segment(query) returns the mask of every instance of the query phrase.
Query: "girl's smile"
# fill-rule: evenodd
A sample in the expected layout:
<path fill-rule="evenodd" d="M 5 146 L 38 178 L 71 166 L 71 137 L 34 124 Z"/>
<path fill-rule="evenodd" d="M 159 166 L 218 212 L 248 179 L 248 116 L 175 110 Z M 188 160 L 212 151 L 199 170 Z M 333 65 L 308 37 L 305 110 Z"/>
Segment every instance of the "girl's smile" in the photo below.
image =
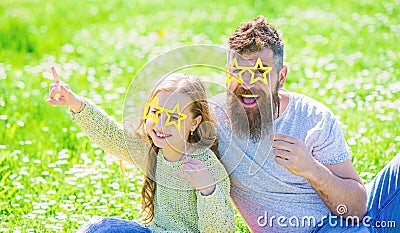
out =
<path fill-rule="evenodd" d="M 149 105 L 150 105 L 146 116 L 145 117 L 145 127 L 155 146 L 163 149 L 163 153 L 165 158 L 170 161 L 177 161 L 189 150 L 188 145 L 188 140 L 190 132 L 195 130 L 201 117 L 193 119 L 193 115 L 190 109 L 192 106 L 193 101 L 190 96 L 177 92 L 160 91 L 154 96 Z"/>
<path fill-rule="evenodd" d="M 153 130 L 153 132 L 156 138 L 160 140 L 166 139 L 167 138 L 173 135 L 162 133 L 163 132 L 158 132 L 155 130 Z"/>

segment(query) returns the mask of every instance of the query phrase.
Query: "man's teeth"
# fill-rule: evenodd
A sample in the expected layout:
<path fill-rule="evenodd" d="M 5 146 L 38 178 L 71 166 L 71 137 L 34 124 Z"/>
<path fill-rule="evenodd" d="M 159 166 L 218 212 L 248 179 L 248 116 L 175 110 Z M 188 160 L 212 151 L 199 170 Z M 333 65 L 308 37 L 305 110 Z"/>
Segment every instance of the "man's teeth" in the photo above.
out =
<path fill-rule="evenodd" d="M 260 96 L 258 95 L 249 95 L 243 94 L 242 97 L 247 98 L 257 98 Z"/>
<path fill-rule="evenodd" d="M 164 134 L 156 132 L 155 132 L 158 137 L 165 137 L 170 136 L 165 134 Z"/>

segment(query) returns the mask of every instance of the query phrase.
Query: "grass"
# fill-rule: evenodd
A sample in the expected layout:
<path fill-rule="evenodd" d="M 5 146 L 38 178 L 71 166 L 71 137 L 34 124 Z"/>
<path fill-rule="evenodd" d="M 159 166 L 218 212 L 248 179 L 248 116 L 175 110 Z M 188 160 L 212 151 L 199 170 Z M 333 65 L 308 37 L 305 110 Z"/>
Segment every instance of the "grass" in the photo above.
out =
<path fill-rule="evenodd" d="M 73 123 L 65 108 L 55 108 L 45 103 L 51 81 L 50 65 L 55 63 L 61 76 L 77 93 L 92 99 L 118 120 L 122 118 L 122 107 L 126 91 L 132 78 L 149 59 L 176 47 L 198 43 L 224 45 L 228 36 L 241 22 L 262 14 L 269 18 L 283 34 L 286 45 L 286 62 L 290 69 L 286 89 L 304 93 L 324 103 L 340 118 L 346 138 L 353 154 L 353 161 L 363 180 L 367 182 L 400 150 L 399 120 L 400 92 L 400 53 L 396 46 L 400 38 L 399 1 L 387 1 L 378 4 L 374 1 L 301 1 L 294 3 L 290 1 L 213 1 L 181 2 L 147 1 L 124 1 L 112 0 L 104 2 L 92 1 L 19 1 L 0 2 L 0 231 L 11 232 L 72 232 L 93 215 L 118 216 L 127 219 L 137 219 L 139 215 L 141 176 L 134 173 L 127 179 L 122 176 L 116 163 L 87 139 Z M 248 232 L 243 220 L 238 214 L 236 231 Z"/>

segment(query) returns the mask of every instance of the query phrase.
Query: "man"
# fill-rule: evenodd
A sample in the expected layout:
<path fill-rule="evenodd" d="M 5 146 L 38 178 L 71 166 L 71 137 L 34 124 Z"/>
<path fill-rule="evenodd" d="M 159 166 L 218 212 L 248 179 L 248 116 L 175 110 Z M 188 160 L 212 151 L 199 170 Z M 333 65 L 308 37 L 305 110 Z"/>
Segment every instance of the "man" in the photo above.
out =
<path fill-rule="evenodd" d="M 340 216 L 355 224 L 361 221 L 367 212 L 367 191 L 349 159 L 350 155 L 337 120 L 327 108 L 309 97 L 282 89 L 289 69 L 283 65 L 284 45 L 281 37 L 273 26 L 264 17 L 260 16 L 251 21 L 242 23 L 229 38 L 230 51 L 228 64 L 227 93 L 213 98 L 217 103 L 216 111 L 218 120 L 218 136 L 221 159 L 231 177 L 231 196 L 239 211 L 253 232 L 309 232 L 316 229 L 326 232 L 341 223 L 342 227 L 346 227 Z M 393 193 L 398 193 L 398 182 L 391 186 Z M 357 231 L 369 231 L 364 227 L 358 227 Z M 375 186 L 376 191 L 386 186 Z M 369 205 L 373 202 L 370 196 Z M 272 133 L 275 127 L 277 133 Z"/>

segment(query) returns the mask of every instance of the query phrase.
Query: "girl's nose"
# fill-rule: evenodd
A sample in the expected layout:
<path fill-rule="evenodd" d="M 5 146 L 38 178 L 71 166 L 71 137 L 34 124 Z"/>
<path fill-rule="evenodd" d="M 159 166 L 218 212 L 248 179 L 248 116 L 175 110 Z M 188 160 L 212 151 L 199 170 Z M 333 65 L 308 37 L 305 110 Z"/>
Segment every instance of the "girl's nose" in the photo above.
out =
<path fill-rule="evenodd" d="M 160 113 L 158 117 L 158 121 L 156 125 L 156 127 L 160 129 L 164 127 L 165 126 L 165 122 L 167 117 L 165 113 L 163 112 L 161 113 Z"/>

